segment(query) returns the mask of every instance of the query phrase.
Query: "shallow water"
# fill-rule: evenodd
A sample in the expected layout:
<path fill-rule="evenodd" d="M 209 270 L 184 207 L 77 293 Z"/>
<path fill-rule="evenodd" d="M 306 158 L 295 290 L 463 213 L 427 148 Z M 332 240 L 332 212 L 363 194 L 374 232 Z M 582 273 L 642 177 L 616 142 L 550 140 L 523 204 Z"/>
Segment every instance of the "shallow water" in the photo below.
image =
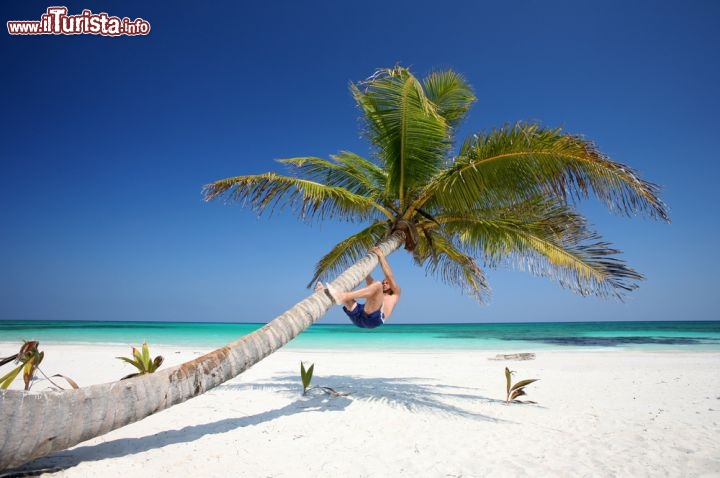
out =
<path fill-rule="evenodd" d="M 388 324 L 373 330 L 359 329 L 351 325 L 322 324 L 312 326 L 287 346 L 296 348 L 373 348 L 454 350 L 459 349 L 504 350 L 551 348 L 625 348 L 653 350 L 720 351 L 720 321 L 660 321 L 652 322 L 523 323 L 481 324 Z M 225 323 L 61 321 L 7 321 L 0 321 L 0 342 L 19 342 L 32 339 L 45 343 L 98 343 L 138 345 L 146 340 L 149 344 L 208 347 L 218 347 L 260 328 L 265 324 Z"/>

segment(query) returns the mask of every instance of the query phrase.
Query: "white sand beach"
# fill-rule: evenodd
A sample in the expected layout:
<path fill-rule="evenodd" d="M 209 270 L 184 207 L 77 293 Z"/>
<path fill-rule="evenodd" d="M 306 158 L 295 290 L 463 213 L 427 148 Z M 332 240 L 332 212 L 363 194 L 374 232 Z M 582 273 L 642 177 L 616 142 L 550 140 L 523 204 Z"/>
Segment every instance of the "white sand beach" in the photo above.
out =
<path fill-rule="evenodd" d="M 237 378 L 197 398 L 63 452 L 33 462 L 30 467 L 56 469 L 41 476 L 93 477 L 162 476 L 312 477 L 316 476 L 379 477 L 583 476 L 674 477 L 720 476 L 720 352 L 635 352 L 619 350 L 571 351 L 545 350 L 507 350 L 511 352 L 536 352 L 534 361 L 492 361 L 496 351 L 339 351 L 286 349 L 278 351 Z M 130 353 L 128 347 L 43 344 L 45 372 L 67 374 L 83 385 L 114 380 L 133 370 L 113 357 Z M 505 404 L 505 365 L 516 371 L 515 379 L 540 378 L 526 389 L 533 404 Z M 316 364 L 312 385 L 329 387 L 349 395 L 333 397 L 316 388 L 303 397 L 299 374 L 299 361 Z M 151 353 L 165 356 L 165 367 L 189 360 L 206 350 L 155 346 Z M 47 384 L 39 381 L 33 388 L 42 390 Z"/>

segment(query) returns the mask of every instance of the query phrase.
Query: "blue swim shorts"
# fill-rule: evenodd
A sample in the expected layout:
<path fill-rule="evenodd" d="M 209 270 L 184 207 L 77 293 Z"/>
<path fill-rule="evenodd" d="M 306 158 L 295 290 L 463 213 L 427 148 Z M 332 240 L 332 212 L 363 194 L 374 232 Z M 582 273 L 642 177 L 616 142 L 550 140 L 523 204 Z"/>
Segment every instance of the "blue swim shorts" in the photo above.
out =
<path fill-rule="evenodd" d="M 360 328 L 375 328 L 384 324 L 384 315 L 380 309 L 369 314 L 365 314 L 364 303 L 357 303 L 355 307 L 352 311 L 343 306 L 343 310 L 348 316 L 354 325 Z"/>

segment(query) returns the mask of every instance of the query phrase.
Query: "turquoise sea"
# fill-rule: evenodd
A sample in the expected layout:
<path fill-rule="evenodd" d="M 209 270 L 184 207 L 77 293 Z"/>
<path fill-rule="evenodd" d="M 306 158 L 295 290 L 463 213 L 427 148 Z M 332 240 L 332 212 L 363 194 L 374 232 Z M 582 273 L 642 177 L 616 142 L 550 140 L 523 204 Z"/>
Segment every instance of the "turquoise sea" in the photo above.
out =
<path fill-rule="evenodd" d="M 542 348 L 615 348 L 653 350 L 720 351 L 720 321 L 658 321 L 650 322 L 518 323 L 433 324 L 423 325 L 389 324 L 374 330 L 359 329 L 351 325 L 313 325 L 287 346 L 294 348 L 342 349 L 347 348 L 400 349 L 464 349 L 520 351 Z M 0 342 L 19 342 L 32 339 L 45 343 L 99 343 L 129 345 L 140 345 L 144 340 L 150 344 L 207 347 L 219 347 L 259 328 L 265 324 L 225 323 L 145 322 L 61 321 L 30 321 L 0 320 Z"/>

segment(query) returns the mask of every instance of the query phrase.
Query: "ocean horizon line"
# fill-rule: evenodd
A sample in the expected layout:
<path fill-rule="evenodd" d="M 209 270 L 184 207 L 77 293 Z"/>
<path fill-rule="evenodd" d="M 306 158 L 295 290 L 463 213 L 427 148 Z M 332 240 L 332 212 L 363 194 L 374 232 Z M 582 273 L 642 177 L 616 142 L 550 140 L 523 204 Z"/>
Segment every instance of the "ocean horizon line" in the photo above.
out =
<path fill-rule="evenodd" d="M 522 321 L 486 322 L 482 321 L 474 322 L 395 322 L 387 323 L 383 326 L 407 326 L 430 325 L 446 326 L 455 325 L 501 325 L 524 324 L 596 324 L 619 323 L 671 323 L 675 322 L 694 323 L 720 322 L 718 319 L 645 319 L 627 320 L 619 319 L 617 320 L 594 320 L 584 321 L 580 320 L 534 321 Z M 52 319 L 36 318 L 26 319 L 0 318 L 0 322 L 104 322 L 111 323 L 152 323 L 175 324 L 189 324 L 248 325 L 265 325 L 273 321 L 261 322 L 229 321 L 205 321 L 183 320 L 111 319 Z M 311 326 L 334 326 L 341 325 L 354 326 L 348 322 L 326 323 L 314 322 Z"/>

